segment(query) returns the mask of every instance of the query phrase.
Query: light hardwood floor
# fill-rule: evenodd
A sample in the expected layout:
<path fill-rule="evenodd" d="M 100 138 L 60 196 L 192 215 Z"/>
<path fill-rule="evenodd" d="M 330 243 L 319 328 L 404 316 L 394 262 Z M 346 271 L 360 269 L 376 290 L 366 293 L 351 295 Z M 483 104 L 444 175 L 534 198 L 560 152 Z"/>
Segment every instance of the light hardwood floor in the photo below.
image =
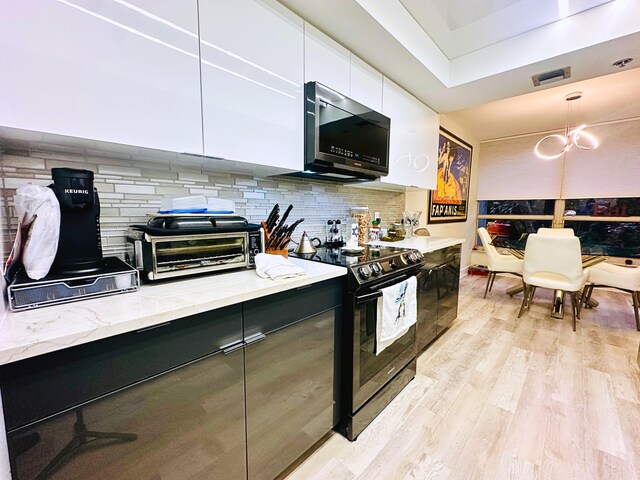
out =
<path fill-rule="evenodd" d="M 551 292 L 538 289 L 531 310 L 516 318 L 522 296 L 509 297 L 503 291 L 518 280 L 512 277 L 497 277 L 493 289 L 486 300 L 482 299 L 486 277 L 470 277 L 462 279 L 458 318 L 449 330 L 419 357 L 417 377 L 353 443 L 335 432 L 301 463 L 288 471 L 287 480 L 408 479 L 608 479 L 623 480 L 640 478 L 640 370 L 638 363 L 640 333 L 636 331 L 630 295 L 596 290 L 599 308 L 584 311 L 576 332 L 572 332 L 569 311 L 563 320 L 550 319 Z"/>

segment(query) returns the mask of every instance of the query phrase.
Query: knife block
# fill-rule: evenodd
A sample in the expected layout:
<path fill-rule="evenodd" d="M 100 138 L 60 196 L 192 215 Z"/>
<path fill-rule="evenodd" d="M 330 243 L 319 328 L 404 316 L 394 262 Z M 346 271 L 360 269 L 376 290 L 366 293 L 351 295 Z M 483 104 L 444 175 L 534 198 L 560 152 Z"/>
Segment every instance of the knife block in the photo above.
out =
<path fill-rule="evenodd" d="M 265 253 L 270 254 L 281 255 L 286 258 L 288 258 L 288 252 L 287 248 L 276 250 L 267 248 L 266 250 L 265 248 Z M 265 233 L 265 241 L 268 245 L 270 238 L 269 234 L 267 230 L 267 226 L 265 221 L 262 221 L 261 224 Z"/>
<path fill-rule="evenodd" d="M 288 258 L 288 251 L 285 247 L 285 249 L 276 250 L 270 249 L 268 249 L 264 252 L 268 254 L 280 255 L 286 258 Z"/>

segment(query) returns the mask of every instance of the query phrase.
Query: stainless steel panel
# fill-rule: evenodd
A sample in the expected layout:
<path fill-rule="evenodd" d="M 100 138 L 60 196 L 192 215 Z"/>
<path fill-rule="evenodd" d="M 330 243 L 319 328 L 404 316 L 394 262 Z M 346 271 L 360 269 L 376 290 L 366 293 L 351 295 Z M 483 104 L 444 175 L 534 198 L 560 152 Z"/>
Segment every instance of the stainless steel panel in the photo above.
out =
<path fill-rule="evenodd" d="M 274 478 L 328 432 L 333 427 L 334 345 L 335 310 L 330 310 L 267 335 L 266 339 L 249 345 L 245 348 L 248 473 L 249 480 L 270 480 Z"/>
<path fill-rule="evenodd" d="M 9 433 L 8 438 L 14 479 L 122 480 L 193 479 L 246 479 L 243 373 L 243 354 L 240 350 L 226 355 L 220 352 L 92 402 L 24 428 Z"/>

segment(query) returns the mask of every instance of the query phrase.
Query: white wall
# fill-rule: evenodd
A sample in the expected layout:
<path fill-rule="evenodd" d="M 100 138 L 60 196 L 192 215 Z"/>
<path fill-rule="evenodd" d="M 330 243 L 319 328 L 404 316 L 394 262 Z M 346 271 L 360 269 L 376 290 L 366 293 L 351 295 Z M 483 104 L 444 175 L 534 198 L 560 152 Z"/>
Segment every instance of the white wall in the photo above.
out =
<path fill-rule="evenodd" d="M 0 413 L 0 475 L 0 479 L 10 478 L 10 468 L 8 454 L 7 442 L 5 430 L 4 416 Z M 7 225 L 6 210 L 4 200 L 0 195 L 0 263 L 4 258 L 4 247 L 5 241 L 4 237 L 8 230 Z M 0 274 L 0 322 L 4 322 L 7 312 L 7 304 L 5 300 L 5 286 L 4 277 Z M 0 168 L 0 185 L 4 190 L 4 171 Z M 0 412 L 2 412 L 2 403 L 0 397 Z M 0 152 L 0 159 L 3 157 Z"/>
<path fill-rule="evenodd" d="M 5 253 L 7 254 L 10 252 L 5 252 L 5 244 L 8 244 L 8 239 L 4 237 L 8 236 L 8 220 L 6 214 L 6 208 L 4 196 L 0 194 L 0 274 L 3 269 L 3 262 L 5 258 Z M 0 275 L 0 322 L 4 321 L 8 308 L 5 297 L 5 284 L 4 277 Z M 4 170 L 2 167 L 2 154 L 0 151 L 0 190 L 4 192 Z"/>
<path fill-rule="evenodd" d="M 474 245 L 475 239 L 477 204 L 477 185 L 480 151 L 480 143 L 473 135 L 449 119 L 445 114 L 440 114 L 441 126 L 472 145 L 473 149 L 472 157 L 470 187 L 468 207 L 468 216 L 466 222 L 427 225 L 426 221 L 428 205 L 428 191 L 422 191 L 406 192 L 406 209 L 423 211 L 420 220 L 420 226 L 426 226 L 432 236 L 462 238 L 466 240 L 462 247 L 462 253 L 461 266 L 463 274 L 466 274 L 466 269 L 471 263 L 470 259 L 471 249 Z"/>

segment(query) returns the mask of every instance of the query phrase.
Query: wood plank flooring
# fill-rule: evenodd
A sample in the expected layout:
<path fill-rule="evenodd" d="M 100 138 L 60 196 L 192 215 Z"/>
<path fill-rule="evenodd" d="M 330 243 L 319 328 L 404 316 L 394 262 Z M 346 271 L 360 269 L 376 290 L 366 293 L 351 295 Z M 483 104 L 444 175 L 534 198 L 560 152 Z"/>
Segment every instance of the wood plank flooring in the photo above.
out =
<path fill-rule="evenodd" d="M 551 292 L 538 289 L 531 309 L 516 319 L 522 295 L 510 297 L 503 292 L 518 281 L 511 276 L 497 277 L 493 289 L 486 300 L 482 298 L 486 277 L 462 278 L 458 318 L 451 328 L 419 357 L 417 377 L 353 443 L 335 432 L 303 460 L 282 475 L 286 480 L 417 479 L 572 479 L 623 480 L 640 479 L 640 369 L 638 365 L 640 333 L 636 331 L 630 295 L 596 290 L 600 305 L 595 309 L 584 310 L 576 332 L 572 332 L 570 315 L 561 320 L 550 318 Z"/>

